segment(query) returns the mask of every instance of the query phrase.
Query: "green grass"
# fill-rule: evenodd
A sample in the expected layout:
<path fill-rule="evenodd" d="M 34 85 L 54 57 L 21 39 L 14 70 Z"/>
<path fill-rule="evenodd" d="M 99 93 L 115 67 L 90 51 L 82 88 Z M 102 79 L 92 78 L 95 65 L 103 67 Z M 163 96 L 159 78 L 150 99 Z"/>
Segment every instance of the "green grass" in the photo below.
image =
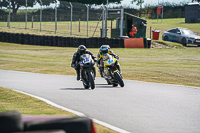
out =
<path fill-rule="evenodd" d="M 70 37 L 68 36 L 75 37 L 87 37 L 87 21 L 81 21 L 80 24 L 80 32 L 79 29 L 79 21 L 73 21 L 72 24 L 72 35 L 70 34 L 71 30 L 71 22 L 69 21 L 59 21 L 57 22 L 57 26 L 56 35 L 55 32 L 55 22 L 42 22 L 41 24 L 41 28 L 42 32 L 40 32 L 40 22 L 33 22 L 33 29 L 32 26 L 32 22 L 27 22 L 27 29 L 25 29 L 25 22 L 10 22 L 10 28 L 7 27 L 7 22 L 0 22 L 0 31 L 5 31 L 15 33 L 37 34 L 42 35 L 52 35 L 63 36 Z M 102 24 L 100 21 L 99 25 L 98 22 L 99 21 L 89 21 L 88 28 L 88 37 L 92 37 L 94 35 L 94 37 L 100 37 L 100 29 L 102 28 Z M 109 29 L 107 35 L 108 33 L 108 37 L 110 37 L 111 21 L 108 21 L 108 25 L 107 28 Z M 94 34 L 95 29 L 97 27 L 96 31 L 95 34 Z M 114 24 L 116 22 L 113 22 L 113 26 Z M 98 28 L 97 25 L 98 23 L 98 26 Z"/>
<path fill-rule="evenodd" d="M 73 117 L 77 117 L 77 116 L 73 114 L 60 109 L 54 107 L 42 101 L 20 93 L 13 91 L 13 90 L 0 87 L 0 103 L 1 101 L 0 108 L 0 112 L 4 112 L 8 111 L 15 110 L 19 111 L 22 115 L 53 115 L 60 116 Z M 97 132 L 102 133 L 116 133 L 100 125 L 96 124 L 95 123 L 95 128 Z"/>
<path fill-rule="evenodd" d="M 16 92 L 10 89 L 1 88 L 0 86 L 0 99 L 1 103 L 0 108 L 0 112 L 3 112 L 11 110 L 17 110 L 21 113 L 25 115 L 30 115 L 28 114 L 37 115 L 62 115 L 67 116 L 76 117 L 75 115 L 67 112 L 63 110 L 55 108 L 54 107 L 49 105 L 42 101 L 31 97 L 23 94 L 21 93 Z"/>

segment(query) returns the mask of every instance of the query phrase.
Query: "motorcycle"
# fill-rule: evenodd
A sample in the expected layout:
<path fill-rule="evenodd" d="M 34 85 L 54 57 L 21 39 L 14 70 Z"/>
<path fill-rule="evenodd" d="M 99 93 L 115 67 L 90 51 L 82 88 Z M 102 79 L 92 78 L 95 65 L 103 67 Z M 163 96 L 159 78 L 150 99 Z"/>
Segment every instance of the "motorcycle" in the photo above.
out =
<path fill-rule="evenodd" d="M 108 84 L 112 84 L 114 86 L 112 87 L 117 87 L 118 85 L 118 84 L 122 87 L 124 87 L 124 83 L 122 79 L 121 73 L 119 71 L 117 67 L 118 63 L 117 59 L 111 55 L 110 55 L 107 53 L 105 54 L 104 55 L 103 61 L 104 65 L 104 70 L 102 74 L 103 74 L 103 76 L 107 82 Z"/>
<path fill-rule="evenodd" d="M 80 63 L 81 76 L 81 80 L 83 83 L 83 85 L 85 89 L 89 89 L 91 86 L 91 89 L 94 89 L 95 87 L 94 79 L 96 75 L 95 74 L 95 66 L 94 68 L 95 63 L 91 56 L 92 55 L 87 54 L 83 54 L 82 56 L 81 54 L 80 60 L 79 64 Z"/>

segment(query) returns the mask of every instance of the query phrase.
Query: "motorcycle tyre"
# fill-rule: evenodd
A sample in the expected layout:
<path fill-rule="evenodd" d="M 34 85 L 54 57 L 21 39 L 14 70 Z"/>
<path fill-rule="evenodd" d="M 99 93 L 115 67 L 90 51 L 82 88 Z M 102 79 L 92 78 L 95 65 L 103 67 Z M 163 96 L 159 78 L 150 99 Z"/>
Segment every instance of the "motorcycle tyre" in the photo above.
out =
<path fill-rule="evenodd" d="M 112 83 L 113 87 L 117 87 L 119 85 L 116 83 Z"/>
<path fill-rule="evenodd" d="M 112 84 L 109 79 L 104 79 L 107 81 L 108 85 L 111 85 Z"/>
<path fill-rule="evenodd" d="M 91 89 L 94 89 L 95 87 L 94 79 L 91 72 L 88 72 L 89 81 L 91 86 Z"/>
<path fill-rule="evenodd" d="M 121 87 L 124 87 L 124 83 L 121 77 L 118 73 L 119 72 L 115 72 L 114 75 L 118 82 Z"/>
<path fill-rule="evenodd" d="M 83 85 L 85 89 L 89 89 L 89 86 L 84 84 L 83 82 Z"/>

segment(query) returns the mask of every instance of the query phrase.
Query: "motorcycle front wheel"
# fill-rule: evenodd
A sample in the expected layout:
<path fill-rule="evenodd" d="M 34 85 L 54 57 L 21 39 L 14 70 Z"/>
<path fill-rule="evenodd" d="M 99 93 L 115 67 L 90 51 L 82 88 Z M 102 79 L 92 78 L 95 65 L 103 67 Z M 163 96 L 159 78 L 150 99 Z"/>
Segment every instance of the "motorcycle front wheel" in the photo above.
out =
<path fill-rule="evenodd" d="M 94 79 L 92 75 L 92 72 L 88 72 L 89 82 L 91 86 L 91 89 L 94 89 L 95 87 Z"/>
<path fill-rule="evenodd" d="M 124 87 L 124 83 L 121 77 L 118 72 L 115 72 L 114 75 L 116 79 L 121 87 Z"/>

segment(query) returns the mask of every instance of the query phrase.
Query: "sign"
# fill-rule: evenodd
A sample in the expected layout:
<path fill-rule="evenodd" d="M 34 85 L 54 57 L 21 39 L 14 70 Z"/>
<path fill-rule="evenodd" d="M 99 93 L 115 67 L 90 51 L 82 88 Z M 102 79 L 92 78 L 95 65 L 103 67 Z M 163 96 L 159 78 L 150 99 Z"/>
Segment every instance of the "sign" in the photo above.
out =
<path fill-rule="evenodd" d="M 163 6 L 158 6 L 157 9 L 157 15 L 161 15 Z"/>

